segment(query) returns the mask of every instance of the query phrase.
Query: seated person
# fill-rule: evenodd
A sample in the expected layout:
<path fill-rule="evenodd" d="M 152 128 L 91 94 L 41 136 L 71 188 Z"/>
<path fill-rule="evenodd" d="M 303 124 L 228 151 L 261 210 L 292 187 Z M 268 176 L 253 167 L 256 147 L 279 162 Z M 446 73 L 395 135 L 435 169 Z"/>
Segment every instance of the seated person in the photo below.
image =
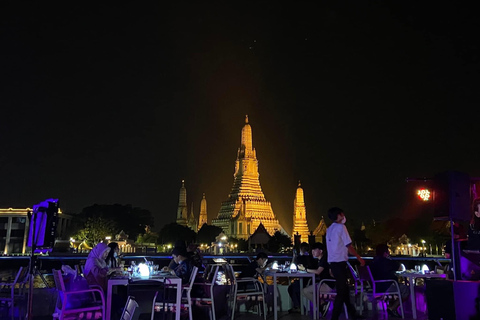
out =
<path fill-rule="evenodd" d="M 107 246 L 111 249 L 105 260 L 109 268 L 115 268 L 119 267 L 118 259 L 119 255 L 119 251 L 120 251 L 118 243 L 114 242 L 110 242 Z"/>
<path fill-rule="evenodd" d="M 372 274 L 375 280 L 396 280 L 399 286 L 402 301 L 405 301 L 409 294 L 409 290 L 407 286 L 401 283 L 398 283 L 398 278 L 395 271 L 401 271 L 401 267 L 400 263 L 391 259 L 389 249 L 386 244 L 379 244 L 376 248 L 376 256 L 370 266 Z M 401 317 L 397 310 L 400 304 L 399 298 L 389 302 L 387 310 L 388 316 Z M 394 283 L 379 283 L 375 285 L 378 292 L 390 292 L 396 290 Z"/>
<path fill-rule="evenodd" d="M 191 243 L 193 244 L 188 245 L 186 249 L 188 257 L 190 260 L 193 266 L 197 266 L 198 270 L 203 272 L 205 269 L 205 265 L 204 265 L 202 257 L 198 248 L 198 244 L 195 244 Z"/>
<path fill-rule="evenodd" d="M 268 258 L 267 254 L 263 252 L 259 252 L 254 260 L 252 260 L 248 266 L 242 273 L 242 277 L 256 277 L 259 275 L 263 275 L 264 272 L 266 268 L 268 260 Z"/>
<path fill-rule="evenodd" d="M 468 243 L 467 248 L 468 250 L 472 250 L 479 251 L 480 249 L 480 198 L 478 198 L 474 200 L 473 205 L 473 212 L 471 221 L 469 225 L 468 232 Z"/>
<path fill-rule="evenodd" d="M 109 275 L 117 270 L 116 268 L 109 268 L 106 262 L 106 259 L 111 249 L 111 248 L 104 243 L 98 243 L 91 251 L 88 256 L 85 264 L 84 271 L 84 275 L 89 285 L 96 285 L 101 286 L 105 293 L 107 290 L 108 275 Z"/>
<path fill-rule="evenodd" d="M 163 270 L 171 273 L 171 274 L 181 278 L 182 280 L 182 284 L 185 284 L 189 282 L 191 273 L 193 268 L 192 264 L 188 256 L 186 249 L 182 248 L 175 248 L 172 252 L 172 257 L 175 263 L 176 267 L 173 269 L 165 266 Z"/>
<path fill-rule="evenodd" d="M 304 242 L 300 244 L 300 250 L 298 255 L 294 258 L 294 262 L 296 265 L 309 266 L 311 262 L 312 257 L 309 252 L 310 251 L 310 247 L 308 243 Z"/>
<path fill-rule="evenodd" d="M 185 241 L 181 240 L 177 240 L 174 247 L 174 250 L 178 248 L 178 249 L 183 250 L 187 250 L 186 243 L 185 245 Z M 170 262 L 169 261 L 168 269 L 175 269 L 177 266 L 177 264 L 173 258 L 172 258 Z"/>
<path fill-rule="evenodd" d="M 304 266 L 300 264 L 298 269 L 300 270 L 316 274 L 316 283 L 323 279 L 330 278 L 329 269 L 326 252 L 325 245 L 319 242 L 312 245 L 312 258 L 308 260 L 308 265 Z M 300 292 L 300 284 L 299 280 L 295 280 L 288 288 L 288 291 L 293 303 L 293 308 L 288 311 L 291 313 L 300 313 L 300 301 L 301 297 Z M 313 300 L 313 293 L 315 284 L 310 284 L 302 290 L 309 300 Z M 326 283 L 321 290 L 324 291 L 331 291 L 331 288 Z M 320 309 L 323 310 L 323 304 Z M 308 284 L 304 282 L 304 286 Z"/>

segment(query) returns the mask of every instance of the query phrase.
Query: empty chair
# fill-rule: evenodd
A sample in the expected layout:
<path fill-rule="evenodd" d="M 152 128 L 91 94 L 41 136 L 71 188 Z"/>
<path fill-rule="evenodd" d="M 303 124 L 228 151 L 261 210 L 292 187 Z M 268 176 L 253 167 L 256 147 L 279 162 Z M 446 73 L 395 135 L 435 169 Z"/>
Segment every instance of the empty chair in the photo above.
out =
<path fill-rule="evenodd" d="M 205 282 L 199 283 L 194 283 L 194 286 L 198 286 L 203 288 L 204 292 L 205 293 L 203 297 L 192 297 L 191 300 L 192 302 L 196 302 L 201 305 L 209 308 L 209 315 L 211 320 L 216 320 L 215 304 L 214 293 L 214 289 L 217 284 L 216 280 L 217 280 L 218 273 L 221 266 L 216 264 L 207 266 L 206 273 Z"/>
<path fill-rule="evenodd" d="M 135 297 L 131 296 L 128 296 L 126 304 L 122 314 L 120 320 L 134 320 L 138 319 L 138 311 L 136 314 L 136 311 L 139 305 L 138 304 L 135 300 Z"/>
<path fill-rule="evenodd" d="M 192 311 L 192 304 L 191 293 L 195 280 L 198 271 L 198 267 L 194 266 L 191 273 L 188 283 L 182 285 L 182 297 L 181 308 L 187 308 L 189 313 L 189 320 L 193 320 Z M 176 303 L 161 301 L 157 301 L 158 294 L 159 292 L 157 291 L 154 296 L 152 306 L 151 320 L 155 319 L 155 310 L 160 309 L 166 307 L 176 306 Z M 179 308 L 177 308 L 176 312 L 180 312 Z M 164 300 L 167 297 L 163 297 Z M 165 309 L 162 310 L 165 312 Z"/>
<path fill-rule="evenodd" d="M 231 289 L 231 297 L 230 297 L 232 305 L 231 310 L 231 319 L 233 320 L 235 316 L 235 312 L 239 301 L 245 301 L 248 299 L 256 298 L 255 299 L 258 303 L 258 310 L 259 316 L 262 312 L 265 320 L 266 318 L 266 303 L 265 298 L 264 287 L 262 283 L 256 278 L 252 277 L 246 278 L 242 278 L 236 279 L 233 267 L 229 264 L 225 264 L 224 267 L 227 276 L 230 281 Z M 243 288 L 239 288 L 239 284 L 243 284 L 245 286 Z M 262 304 L 263 309 L 260 309 L 260 301 Z"/>
<path fill-rule="evenodd" d="M 21 301 L 26 302 L 27 291 L 26 290 L 26 285 L 29 279 L 28 267 L 20 267 L 15 277 L 12 281 L 4 282 L 0 282 L 0 303 L 9 309 L 11 315 L 11 319 L 14 320 L 14 310 L 15 304 Z"/>

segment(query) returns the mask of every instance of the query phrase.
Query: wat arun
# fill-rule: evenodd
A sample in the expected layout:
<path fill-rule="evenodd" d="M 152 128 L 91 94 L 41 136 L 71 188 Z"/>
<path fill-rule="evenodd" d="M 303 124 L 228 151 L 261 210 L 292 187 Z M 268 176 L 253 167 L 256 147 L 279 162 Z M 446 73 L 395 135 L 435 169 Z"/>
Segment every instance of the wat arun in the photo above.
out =
<path fill-rule="evenodd" d="M 228 196 L 227 200 L 222 202 L 217 218 L 212 221 L 213 225 L 221 227 L 226 235 L 240 239 L 248 239 L 261 224 L 271 236 L 277 231 L 286 234 L 276 218 L 271 206 L 270 202 L 266 200 L 260 185 L 258 163 L 256 152 L 252 144 L 252 129 L 248 121 L 248 115 L 245 119 L 245 124 L 241 132 L 241 144 L 238 150 L 236 159 L 233 186 Z"/>

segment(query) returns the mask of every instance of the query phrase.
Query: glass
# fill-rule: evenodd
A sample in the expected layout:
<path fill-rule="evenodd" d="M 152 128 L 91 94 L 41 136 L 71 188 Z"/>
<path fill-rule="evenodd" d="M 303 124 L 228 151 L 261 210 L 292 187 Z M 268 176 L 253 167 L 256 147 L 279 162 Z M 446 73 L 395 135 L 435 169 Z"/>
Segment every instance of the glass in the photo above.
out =
<path fill-rule="evenodd" d="M 289 270 L 290 265 L 290 261 L 286 261 L 285 264 L 284 270 L 287 271 Z"/>
<path fill-rule="evenodd" d="M 420 273 L 421 271 L 421 266 L 419 265 L 415 265 L 415 271 L 416 273 Z"/>

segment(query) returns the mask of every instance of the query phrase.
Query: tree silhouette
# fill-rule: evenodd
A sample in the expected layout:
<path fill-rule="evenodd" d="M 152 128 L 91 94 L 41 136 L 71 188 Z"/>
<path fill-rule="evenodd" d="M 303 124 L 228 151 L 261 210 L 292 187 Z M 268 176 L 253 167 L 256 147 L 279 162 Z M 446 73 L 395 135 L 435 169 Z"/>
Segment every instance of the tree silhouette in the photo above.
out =
<path fill-rule="evenodd" d="M 166 225 L 161 229 L 159 239 L 161 244 L 175 243 L 178 241 L 184 241 L 188 244 L 194 242 L 196 238 L 195 232 L 191 229 L 185 226 L 180 225 L 176 223 L 171 223 Z"/>
<path fill-rule="evenodd" d="M 209 245 L 213 242 L 214 242 L 216 237 L 223 231 L 221 227 L 210 225 L 204 224 L 200 229 L 197 234 L 197 242 L 200 243 L 205 243 Z"/>

